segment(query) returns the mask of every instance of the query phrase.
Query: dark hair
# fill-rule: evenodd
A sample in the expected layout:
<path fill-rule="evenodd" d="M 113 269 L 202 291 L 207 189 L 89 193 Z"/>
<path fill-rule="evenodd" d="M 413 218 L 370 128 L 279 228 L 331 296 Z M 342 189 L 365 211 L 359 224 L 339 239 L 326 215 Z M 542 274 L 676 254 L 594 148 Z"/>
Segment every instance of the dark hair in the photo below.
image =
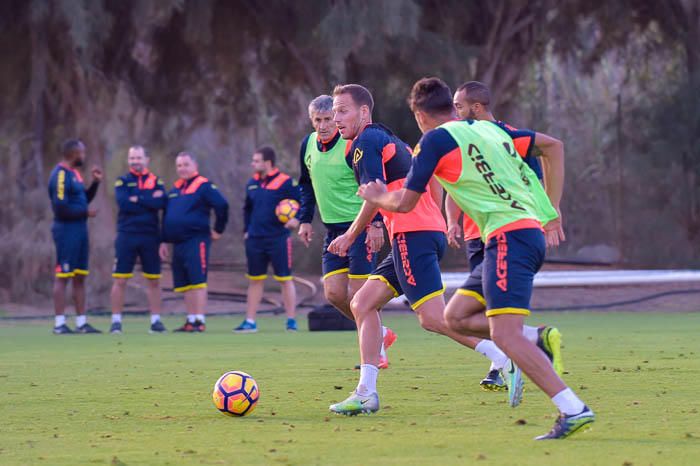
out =
<path fill-rule="evenodd" d="M 267 146 L 264 146 L 259 148 L 254 152 L 261 154 L 263 158 L 263 161 L 270 161 L 272 166 L 275 166 L 276 162 L 276 156 L 275 152 L 271 147 Z"/>
<path fill-rule="evenodd" d="M 429 77 L 421 79 L 414 84 L 407 100 L 412 111 L 420 110 L 432 115 L 441 114 L 449 114 L 453 112 L 453 105 L 451 91 L 445 82 L 438 78 L 434 77 Z"/>
<path fill-rule="evenodd" d="M 358 106 L 367 105 L 371 114 L 372 110 L 373 112 L 374 102 L 371 92 L 366 88 L 358 84 L 347 84 L 343 85 L 338 85 L 334 88 L 333 97 L 344 94 L 349 94 Z"/>
<path fill-rule="evenodd" d="M 185 156 L 189 157 L 194 163 L 198 163 L 196 156 L 192 153 L 187 151 L 182 151 L 177 154 L 176 158 L 178 157 Z"/>
<path fill-rule="evenodd" d="M 466 95 L 467 100 L 474 103 L 480 103 L 485 106 L 490 105 L 491 99 L 491 93 L 489 88 L 484 83 L 476 81 L 469 81 L 458 87 L 457 92 L 464 91 Z"/>
<path fill-rule="evenodd" d="M 81 149 L 84 145 L 80 139 L 69 139 L 64 141 L 61 147 L 61 151 L 63 156 L 65 157 L 71 154 L 73 151 Z"/>

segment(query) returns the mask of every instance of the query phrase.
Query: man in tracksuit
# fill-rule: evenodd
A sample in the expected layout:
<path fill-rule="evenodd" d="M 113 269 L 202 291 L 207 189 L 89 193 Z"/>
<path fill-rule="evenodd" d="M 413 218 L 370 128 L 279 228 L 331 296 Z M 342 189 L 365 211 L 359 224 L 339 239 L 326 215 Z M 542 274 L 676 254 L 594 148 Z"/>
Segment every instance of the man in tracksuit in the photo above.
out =
<path fill-rule="evenodd" d="M 137 257 L 140 261 L 143 275 L 148 281 L 147 295 L 151 319 L 150 333 L 165 333 L 166 329 L 160 319 L 161 299 L 160 277 L 161 276 L 159 250 L 160 238 L 160 221 L 159 214 L 166 204 L 163 181 L 148 170 L 149 158 L 143 146 L 132 146 L 128 152 L 129 172 L 115 181 L 115 196 L 119 209 L 117 225 L 117 237 L 115 241 L 115 262 L 112 275 L 114 280 L 111 292 L 112 322 L 110 333 L 117 334 L 122 332 L 121 314 L 124 304 L 124 296 L 127 280 L 133 277 L 133 270 Z"/>
<path fill-rule="evenodd" d="M 228 203 L 214 184 L 199 174 L 197 161 L 191 153 L 181 152 L 176 159 L 176 167 L 179 178 L 169 192 L 163 222 L 163 237 L 165 242 L 173 243 L 172 268 L 174 292 L 183 292 L 187 314 L 187 320 L 183 326 L 174 331 L 178 332 L 203 332 L 205 328 L 205 309 L 207 301 L 207 272 L 211 240 L 218 240 L 224 231 L 228 220 Z M 160 255 L 163 260 L 169 257 L 169 250 L 164 242 L 160 247 Z M 213 208 L 216 218 L 214 228 L 210 228 L 210 215 Z"/>
<path fill-rule="evenodd" d="M 256 315 L 264 290 L 264 281 L 267 277 L 268 264 L 272 264 L 274 274 L 273 278 L 280 283 L 283 301 L 287 317 L 286 330 L 297 331 L 295 316 L 296 294 L 291 272 L 292 252 L 289 230 L 297 227 L 300 223 L 295 217 L 283 224 L 277 217 L 275 210 L 278 203 L 284 199 L 301 200 L 298 186 L 290 176 L 281 172 L 275 165 L 275 151 L 269 147 L 262 147 L 253 154 L 251 164 L 254 174 L 246 186 L 246 197 L 244 207 L 244 235 L 248 268 L 246 276 L 249 280 L 247 298 L 246 319 L 233 331 L 237 333 L 252 333 L 257 332 Z"/>
<path fill-rule="evenodd" d="M 85 312 L 85 278 L 89 273 L 88 267 L 89 249 L 87 219 L 96 215 L 97 211 L 87 207 L 95 195 L 103 175 L 99 168 L 93 166 L 92 173 L 93 180 L 89 188 L 85 188 L 81 174 L 77 169 L 85 164 L 85 146 L 81 140 L 72 139 L 65 142 L 62 147 L 63 160 L 52 170 L 49 181 L 48 192 L 54 216 L 52 234 L 57 254 L 53 292 L 55 316 L 54 334 L 69 334 L 74 333 L 66 324 L 65 313 L 66 290 L 70 279 L 73 284 L 73 295 L 76 311 L 76 333 L 102 333 L 87 323 Z"/>

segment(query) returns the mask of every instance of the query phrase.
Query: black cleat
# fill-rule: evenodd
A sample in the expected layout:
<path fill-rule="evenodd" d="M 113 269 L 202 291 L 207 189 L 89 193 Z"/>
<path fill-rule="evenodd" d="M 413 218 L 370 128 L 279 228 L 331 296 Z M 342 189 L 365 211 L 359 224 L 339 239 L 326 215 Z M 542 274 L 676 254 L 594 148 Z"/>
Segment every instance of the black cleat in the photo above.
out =
<path fill-rule="evenodd" d="M 76 328 L 76 333 L 85 334 L 100 334 L 103 332 L 93 327 L 88 323 L 85 323 L 85 324 L 81 326 Z"/>
<path fill-rule="evenodd" d="M 199 320 L 197 320 L 193 323 L 194 331 L 196 332 L 200 332 L 198 333 L 205 332 L 206 328 L 206 326 L 204 322 Z"/>
<path fill-rule="evenodd" d="M 555 423 L 552 429 L 549 433 L 536 437 L 535 440 L 565 439 L 577 432 L 587 430 L 595 420 L 595 415 L 591 409 L 585 406 L 581 413 L 574 415 L 568 415 L 561 414 Z"/>
<path fill-rule="evenodd" d="M 122 326 L 121 322 L 113 322 L 111 325 L 110 330 L 110 334 L 121 334 L 122 332 Z"/>
<path fill-rule="evenodd" d="M 184 325 L 174 330 L 174 332 L 183 333 L 192 333 L 196 331 L 194 325 L 188 321 L 186 321 Z"/>
<path fill-rule="evenodd" d="M 149 333 L 167 333 L 167 330 L 162 321 L 158 320 L 157 321 L 151 324 L 150 328 Z"/>
<path fill-rule="evenodd" d="M 59 335 L 72 334 L 76 333 L 65 324 L 53 328 L 53 334 Z"/>
<path fill-rule="evenodd" d="M 507 385 L 502 376 L 500 370 L 494 369 L 490 370 L 486 376 L 480 383 L 482 390 L 487 391 L 507 391 L 508 389 Z"/>

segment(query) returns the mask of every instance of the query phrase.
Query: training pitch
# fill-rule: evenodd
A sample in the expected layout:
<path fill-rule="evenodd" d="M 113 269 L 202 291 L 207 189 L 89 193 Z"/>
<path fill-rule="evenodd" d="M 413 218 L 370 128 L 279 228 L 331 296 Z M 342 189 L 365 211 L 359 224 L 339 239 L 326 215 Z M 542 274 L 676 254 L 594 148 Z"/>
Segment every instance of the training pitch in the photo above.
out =
<path fill-rule="evenodd" d="M 148 335 L 146 318 L 125 318 L 123 335 L 52 336 L 49 322 L 0 321 L 0 465 L 30 464 L 65 465 L 205 464 L 384 465 L 400 464 L 559 465 L 695 465 L 700 461 L 700 419 L 697 389 L 700 384 L 699 314 L 595 313 L 539 313 L 528 321 L 557 325 L 564 335 L 565 380 L 598 415 L 592 430 L 562 441 L 534 442 L 532 438 L 551 429 L 555 416 L 554 406 L 528 381 L 522 406 L 515 409 L 507 407 L 505 393 L 484 393 L 477 385 L 488 369 L 487 359 L 444 338 L 421 330 L 414 315 L 388 314 L 384 322 L 399 334 L 389 353 L 391 368 L 380 373 L 378 385 L 382 409 L 374 416 L 342 417 L 328 413 L 328 405 L 344 399 L 356 384 L 358 354 L 355 332 L 307 332 L 304 324 L 298 334 L 285 333 L 283 318 L 260 318 L 258 334 L 234 335 L 230 330 L 241 321 L 239 317 L 209 318 L 206 334 Z M 227 370 L 244 370 L 257 379 L 262 398 L 252 415 L 244 418 L 229 418 L 216 411 L 211 400 L 212 384 Z M 181 323 L 181 317 L 164 320 L 170 330 Z M 90 322 L 105 331 L 107 320 L 94 319 Z"/>

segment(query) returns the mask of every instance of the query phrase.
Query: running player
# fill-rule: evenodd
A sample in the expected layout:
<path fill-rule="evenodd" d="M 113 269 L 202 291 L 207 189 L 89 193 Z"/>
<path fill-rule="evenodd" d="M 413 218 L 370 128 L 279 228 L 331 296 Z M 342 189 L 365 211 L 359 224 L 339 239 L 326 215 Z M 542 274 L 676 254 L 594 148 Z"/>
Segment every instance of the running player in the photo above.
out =
<path fill-rule="evenodd" d="M 159 250 L 161 259 L 165 260 L 171 255 L 165 242 L 174 243 L 171 267 L 173 276 L 173 286 L 175 292 L 183 293 L 187 315 L 185 323 L 175 332 L 205 332 L 205 310 L 207 302 L 207 276 L 210 246 L 212 240 L 218 240 L 224 232 L 228 219 L 228 203 L 214 184 L 199 174 L 196 158 L 190 152 L 180 152 L 176 159 L 176 168 L 179 178 L 168 193 L 168 199 L 163 219 L 163 242 Z M 213 209 L 216 218 L 214 228 L 210 227 L 210 216 Z"/>
<path fill-rule="evenodd" d="M 435 183 L 431 192 L 420 196 L 416 210 L 406 215 L 381 210 L 392 243 L 391 253 L 377 268 L 353 298 L 350 305 L 358 327 L 361 361 L 360 378 L 357 388 L 346 400 L 330 406 L 331 411 L 340 414 L 354 415 L 363 412 L 375 412 L 380 408 L 376 386 L 381 340 L 381 325 L 378 311 L 395 296 L 405 294 L 424 329 L 445 335 L 470 348 L 472 338 L 458 334 L 447 327 L 443 318 L 444 302 L 443 296 L 444 290 L 438 265 L 446 246 L 446 225 L 438 204 L 442 196 L 442 189 Z M 411 164 L 410 148 L 383 125 L 372 123 L 373 98 L 367 89 L 355 83 L 336 87 L 333 100 L 334 119 L 342 137 L 353 142 L 347 157 L 348 165 L 352 166 L 358 184 L 378 179 L 385 181 L 391 191 L 402 189 Z M 337 255 L 344 256 L 361 232 L 376 214 L 378 209 L 372 203 L 364 202 L 356 218 L 346 232 L 333 240 L 328 249 Z"/>
<path fill-rule="evenodd" d="M 563 180 L 563 142 L 544 134 L 515 128 L 494 118 L 490 108 L 491 96 L 490 91 L 485 84 L 472 80 L 460 86 L 454 94 L 454 106 L 460 118 L 491 121 L 499 125 L 513 140 L 515 149 L 540 180 L 542 177 L 542 170 L 533 149 L 537 147 L 542 153 L 542 160 L 547 168 L 546 189 L 551 202 L 558 212 L 563 188 L 556 180 Z M 467 214 L 463 217 L 463 229 L 470 274 L 466 281 L 451 298 L 445 311 L 445 317 L 450 327 L 463 333 L 487 328 L 487 320 L 484 314 L 485 308 L 482 285 L 482 263 L 484 255 L 484 244 L 481 239 L 479 229 Z M 533 327 L 525 325 L 524 331 L 528 338 L 535 341 L 553 362 L 555 369 L 560 376 L 564 372 L 561 355 L 561 335 L 558 329 L 550 326 Z M 446 199 L 446 210 L 448 225 L 448 242 L 451 246 L 459 248 L 459 244 L 456 239 L 459 234 L 459 216 L 462 212 L 449 195 Z M 499 368 L 493 367 L 481 384 L 484 389 L 499 389 L 504 387 Z"/>
<path fill-rule="evenodd" d="M 85 312 L 85 279 L 88 274 L 89 248 L 87 219 L 96 216 L 97 210 L 87 208 L 95 195 L 103 175 L 100 168 L 92 167 L 92 184 L 86 189 L 78 168 L 84 165 L 85 157 L 85 147 L 82 141 L 75 139 L 65 141 L 62 147 L 62 160 L 52 171 L 49 181 L 48 192 L 54 216 L 52 234 L 56 250 L 55 279 L 53 289 L 55 316 L 54 334 L 70 334 L 74 333 L 65 322 L 66 289 L 70 280 L 73 285 L 73 295 L 76 312 L 76 333 L 102 333 L 89 324 Z"/>
<path fill-rule="evenodd" d="M 326 229 L 322 259 L 324 293 L 327 300 L 348 318 L 355 320 L 350 308 L 351 299 L 364 283 L 376 264 L 376 254 L 382 247 L 384 240 L 382 215 L 377 214 L 366 230 L 361 231 L 354 243 L 350 246 L 347 255 L 342 257 L 329 251 L 328 246 L 335 238 L 346 232 L 362 206 L 362 199 L 356 195 L 357 185 L 353 171 L 346 162 L 346 155 L 353 141 L 342 139 L 333 119 L 333 97 L 321 94 L 310 102 L 308 112 L 314 131 L 302 140 L 300 152 L 301 175 L 299 181 L 301 192 L 301 207 L 298 217 L 301 223 L 298 234 L 307 248 L 313 236 L 312 222 L 316 205 Z M 387 368 L 389 363 L 385 351 L 396 339 L 396 334 L 390 329 L 382 326 L 383 340 L 379 364 L 380 369 Z"/>
<path fill-rule="evenodd" d="M 286 331 L 297 332 L 296 313 L 296 291 L 292 275 L 292 245 L 289 230 L 298 227 L 299 221 L 295 218 L 291 218 L 284 224 L 280 222 L 275 213 L 276 206 L 284 199 L 292 199 L 296 201 L 300 199 L 298 186 L 290 176 L 281 172 L 276 166 L 276 155 L 272 147 L 262 147 L 253 154 L 251 164 L 254 174 L 247 184 L 244 206 L 244 237 L 248 270 L 246 276 L 249 281 L 247 296 L 246 319 L 232 331 L 239 333 L 257 333 L 256 315 L 264 292 L 264 281 L 267 277 L 268 264 L 272 264 L 274 274 L 273 278 L 280 283 L 283 302 L 287 317 Z"/>
<path fill-rule="evenodd" d="M 133 270 L 137 257 L 140 261 L 143 275 L 147 280 L 147 296 L 151 318 L 150 333 L 163 333 L 167 330 L 160 319 L 161 305 L 161 289 L 160 285 L 161 267 L 159 254 L 160 234 L 160 221 L 159 214 L 166 204 L 163 181 L 148 170 L 149 158 L 144 147 L 136 145 L 129 148 L 127 158 L 129 172 L 118 178 L 115 184 L 115 196 L 119 209 L 117 224 L 117 237 L 115 241 L 115 262 L 112 276 L 114 280 L 111 292 L 112 318 L 110 334 L 122 334 L 122 312 L 127 281 L 133 277 Z"/>
<path fill-rule="evenodd" d="M 513 148 L 513 141 L 501 128 L 491 122 L 467 120 L 453 121 L 452 95 L 446 84 L 437 78 L 424 78 L 414 85 L 409 101 L 419 127 L 424 134 L 419 144 L 405 186 L 398 190 L 389 191 L 381 180 L 368 183 L 359 190 L 363 198 L 389 211 L 408 212 L 420 207 L 420 202 L 432 177 L 436 178 L 458 204 L 478 225 L 486 244 L 483 271 L 484 294 L 491 337 L 534 383 L 550 397 L 561 413 L 551 431 L 536 439 L 555 439 L 566 438 L 595 421 L 595 415 L 558 376 L 541 350 L 523 335 L 523 318 L 530 314 L 529 307 L 533 277 L 543 262 L 546 245 L 556 244 L 560 239 L 560 223 L 555 210 L 550 204 L 548 213 L 540 210 L 546 195 L 540 184 Z M 552 218 L 542 230 L 541 217 Z"/>

